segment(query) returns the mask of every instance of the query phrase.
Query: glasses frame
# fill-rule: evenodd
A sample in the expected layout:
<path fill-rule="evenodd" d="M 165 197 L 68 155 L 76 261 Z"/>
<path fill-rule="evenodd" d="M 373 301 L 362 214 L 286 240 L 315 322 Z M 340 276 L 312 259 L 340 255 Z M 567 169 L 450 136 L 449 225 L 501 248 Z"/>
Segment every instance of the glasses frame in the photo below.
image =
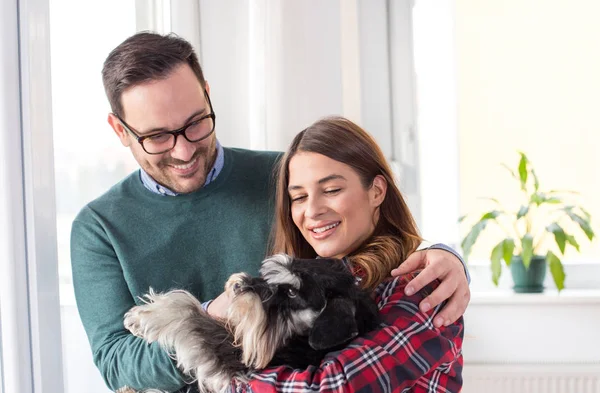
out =
<path fill-rule="evenodd" d="M 151 155 L 163 154 L 173 149 L 176 145 L 178 136 L 182 135 L 188 142 L 193 143 L 199 142 L 208 138 L 214 133 L 216 124 L 216 116 L 209 96 L 205 88 L 203 91 L 211 112 L 195 120 L 188 123 L 179 129 L 154 133 L 147 135 L 140 135 L 134 128 L 130 126 L 117 114 L 113 113 L 122 125 L 124 129 L 134 136 L 145 152 Z M 151 153 L 147 151 L 143 143 L 147 139 L 159 135 L 163 135 L 165 134 L 173 135 L 174 139 L 173 146 L 166 150 L 159 152 Z M 211 118 L 213 122 L 212 129 L 207 135 L 195 140 L 191 140 L 187 137 L 186 132 L 189 127 L 198 123 L 208 118 Z"/>

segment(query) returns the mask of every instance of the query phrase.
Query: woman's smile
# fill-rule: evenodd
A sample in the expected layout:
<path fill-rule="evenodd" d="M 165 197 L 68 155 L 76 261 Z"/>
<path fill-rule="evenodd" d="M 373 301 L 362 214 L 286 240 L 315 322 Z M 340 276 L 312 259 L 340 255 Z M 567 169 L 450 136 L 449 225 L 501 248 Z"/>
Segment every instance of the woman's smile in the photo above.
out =
<path fill-rule="evenodd" d="M 337 221 L 327 224 L 322 224 L 316 225 L 309 229 L 313 238 L 319 240 L 325 239 L 335 233 L 336 229 L 340 225 L 341 221 Z"/>

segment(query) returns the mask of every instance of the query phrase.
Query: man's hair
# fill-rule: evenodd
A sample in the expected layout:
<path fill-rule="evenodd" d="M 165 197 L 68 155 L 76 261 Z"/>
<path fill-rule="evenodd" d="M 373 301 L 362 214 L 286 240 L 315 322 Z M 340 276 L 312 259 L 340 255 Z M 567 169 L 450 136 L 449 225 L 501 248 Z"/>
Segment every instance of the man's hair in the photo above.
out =
<path fill-rule="evenodd" d="M 284 253 L 301 258 L 314 258 L 317 254 L 294 224 L 291 213 L 291 199 L 287 190 L 289 183 L 289 162 L 299 152 L 317 153 L 349 166 L 359 175 L 364 189 L 370 189 L 376 176 L 381 175 L 387 182 L 387 189 L 385 197 L 380 207 L 380 217 L 373 234 L 361 245 L 347 256 L 354 267 L 359 267 L 364 275 L 360 285 L 371 290 L 389 276 L 391 270 L 396 267 L 415 251 L 422 240 L 412 215 L 394 180 L 394 175 L 383 153 L 371 135 L 350 120 L 340 117 L 330 117 L 319 120 L 298 134 L 279 163 L 277 175 L 275 218 L 271 236 L 270 254 Z"/>
<path fill-rule="evenodd" d="M 112 112 L 119 116 L 124 118 L 124 111 L 121 100 L 123 92 L 129 88 L 149 81 L 166 78 L 175 68 L 182 64 L 188 64 L 198 79 L 203 88 L 205 88 L 205 80 L 197 56 L 189 42 L 172 33 L 165 35 L 149 32 L 140 32 L 128 38 L 113 50 L 108 56 L 103 65 L 102 75 L 105 91 L 111 107 Z"/>

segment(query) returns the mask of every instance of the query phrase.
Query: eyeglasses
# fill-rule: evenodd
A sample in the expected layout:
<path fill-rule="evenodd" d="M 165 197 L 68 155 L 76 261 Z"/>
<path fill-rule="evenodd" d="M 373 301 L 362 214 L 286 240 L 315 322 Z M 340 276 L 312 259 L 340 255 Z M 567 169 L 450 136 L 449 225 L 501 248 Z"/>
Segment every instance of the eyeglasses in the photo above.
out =
<path fill-rule="evenodd" d="M 205 89 L 204 93 L 211 112 L 191 122 L 176 130 L 163 132 L 147 135 L 141 135 L 137 132 L 115 113 L 115 115 L 126 131 L 132 134 L 141 145 L 145 152 L 149 154 L 161 154 L 172 150 L 175 146 L 177 141 L 177 137 L 181 135 L 188 141 L 192 143 L 199 142 L 208 138 L 215 131 L 215 114 L 210 99 Z"/>

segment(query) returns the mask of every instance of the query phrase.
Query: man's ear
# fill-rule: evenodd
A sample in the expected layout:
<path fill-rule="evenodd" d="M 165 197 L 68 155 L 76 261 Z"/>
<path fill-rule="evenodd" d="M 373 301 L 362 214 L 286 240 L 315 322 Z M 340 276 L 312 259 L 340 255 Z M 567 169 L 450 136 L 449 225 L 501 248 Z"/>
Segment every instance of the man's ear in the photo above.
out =
<path fill-rule="evenodd" d="M 208 81 L 205 80 L 205 88 L 206 92 L 210 97 L 210 86 L 208 82 Z"/>
<path fill-rule="evenodd" d="M 355 308 L 353 302 L 348 299 L 338 298 L 328 299 L 326 307 L 317 318 L 312 328 L 309 333 L 309 345 L 316 350 L 326 350 L 345 343 L 359 334 L 355 318 Z"/>
<path fill-rule="evenodd" d="M 129 147 L 131 143 L 131 139 L 129 137 L 128 133 L 123 126 L 117 117 L 113 113 L 109 113 L 107 119 L 109 124 L 119 138 L 124 147 Z"/>
<path fill-rule="evenodd" d="M 369 191 L 370 195 L 371 203 L 372 206 L 377 207 L 381 205 L 385 198 L 387 190 L 387 182 L 385 178 L 381 175 L 377 175 L 373 180 L 373 182 Z"/>

